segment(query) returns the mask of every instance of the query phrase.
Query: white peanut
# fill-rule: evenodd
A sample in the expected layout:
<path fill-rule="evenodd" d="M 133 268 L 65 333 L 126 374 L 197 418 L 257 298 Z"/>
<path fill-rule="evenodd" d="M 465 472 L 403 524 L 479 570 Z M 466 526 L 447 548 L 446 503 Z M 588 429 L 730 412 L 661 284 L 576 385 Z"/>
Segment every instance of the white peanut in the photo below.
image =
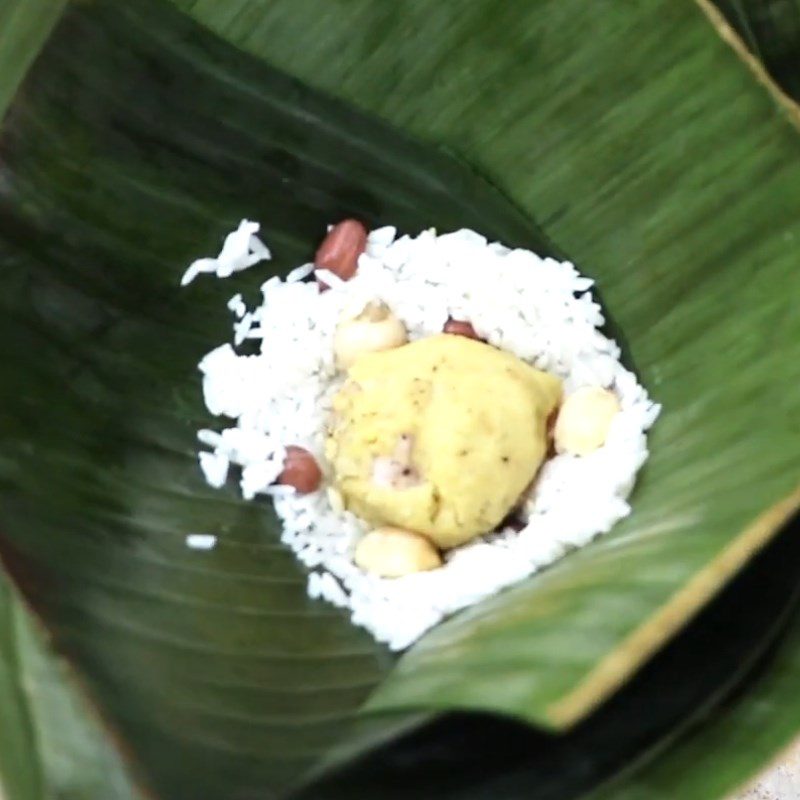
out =
<path fill-rule="evenodd" d="M 442 561 L 439 552 L 427 538 L 415 533 L 394 527 L 383 527 L 371 531 L 360 540 L 355 551 L 355 564 L 363 570 L 382 577 L 393 578 L 441 567 Z"/>
<path fill-rule="evenodd" d="M 401 320 L 382 302 L 372 301 L 356 317 L 342 319 L 337 326 L 334 336 L 334 353 L 337 365 L 342 369 L 348 369 L 361 355 L 391 349 L 407 343 L 407 331 Z"/>
<path fill-rule="evenodd" d="M 613 392 L 599 387 L 583 387 L 565 398 L 558 415 L 554 429 L 554 438 L 555 448 L 558 453 L 566 453 L 581 456 L 587 455 L 601 447 L 605 442 L 613 419 L 620 409 L 619 400 Z"/>

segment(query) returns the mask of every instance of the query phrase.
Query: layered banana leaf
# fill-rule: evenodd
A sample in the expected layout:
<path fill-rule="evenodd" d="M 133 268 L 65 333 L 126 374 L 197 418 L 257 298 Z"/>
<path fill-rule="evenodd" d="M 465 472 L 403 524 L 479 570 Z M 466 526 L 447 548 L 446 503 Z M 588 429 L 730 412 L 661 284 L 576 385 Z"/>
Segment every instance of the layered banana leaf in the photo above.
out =
<path fill-rule="evenodd" d="M 565 736 L 555 738 L 539 734 L 524 725 L 482 715 L 454 714 L 393 742 L 375 743 L 358 761 L 348 762 L 321 780 L 314 781 L 301 793 L 303 800 L 380 796 L 391 797 L 425 796 L 433 783 L 439 797 L 468 798 L 521 797 L 572 798 L 598 783 L 601 787 L 585 796 L 595 800 L 671 800 L 678 793 L 687 800 L 722 797 L 788 741 L 796 729 L 796 708 L 785 700 L 800 677 L 799 619 L 792 615 L 797 588 L 797 537 L 789 532 L 769 547 L 600 713 Z M 0 786 L 6 786 L 7 797 L 28 800 L 63 796 L 91 800 L 137 800 L 145 796 L 135 785 L 102 726 L 90 710 L 67 666 L 51 653 L 39 628 L 10 587 L 0 584 L 0 637 L 0 692 L 5 721 L 0 733 Z M 714 659 L 706 658 L 711 638 L 721 648 Z M 789 619 L 793 621 L 786 641 L 776 641 Z"/>
<path fill-rule="evenodd" d="M 798 592 L 797 572 L 800 547 L 796 534 L 781 537 L 772 544 L 622 689 L 586 720 L 559 736 L 548 735 L 518 722 L 484 715 L 452 714 L 375 748 L 311 785 L 301 796 L 302 800 L 335 800 L 353 797 L 382 797 L 390 800 L 426 796 L 426 787 L 435 786 L 437 798 L 503 798 L 520 797 L 555 800 L 596 795 L 605 798 L 633 795 L 645 785 L 651 800 L 679 797 L 707 800 L 735 787 L 764 756 L 764 744 L 733 756 L 723 769 L 710 770 L 676 754 L 675 741 L 715 710 L 714 725 L 705 724 L 704 735 L 718 734 L 728 721 L 717 707 L 722 701 L 732 702 L 732 690 L 757 692 L 766 662 L 775 670 L 787 669 L 784 660 L 775 665 L 774 644 L 791 618 Z M 793 725 L 794 708 L 783 713 L 771 708 L 774 727 L 767 738 L 766 752 L 785 740 Z M 678 764 L 673 773 L 655 780 L 650 773 L 663 774 L 659 763 L 643 770 L 663 750 Z M 749 704 L 735 706 L 741 714 Z"/>
<path fill-rule="evenodd" d="M 786 93 L 796 100 L 800 97 L 800 2 L 796 0 L 719 0 L 716 4 L 728 23 L 733 27 L 751 53 L 765 67 Z"/>
<path fill-rule="evenodd" d="M 45 635 L 5 577 L 0 576 L 0 706 L 3 715 L 0 730 L 0 795 L 11 800 L 38 800 L 51 797 L 133 800 L 140 797 L 127 772 L 114 742 L 108 740 L 106 731 L 87 705 L 68 665 L 54 656 Z"/>
<path fill-rule="evenodd" d="M 30 43 L 22 55 L 0 36 L 0 60 L 21 72 L 39 55 L 18 92 L 11 68 L 0 87 L 12 100 L 3 122 L 0 185 L 0 255 L 5 279 L 0 308 L 0 548 L 11 572 L 158 794 L 165 797 L 259 797 L 284 791 L 381 745 L 391 747 L 437 730 L 442 712 L 499 712 L 546 732 L 573 728 L 599 708 L 769 543 L 797 507 L 800 470 L 800 319 L 792 310 L 799 283 L 800 140 L 791 120 L 694 5 L 651 0 L 635 4 L 431 2 L 237 0 L 229 3 L 101 0 L 62 7 L 14 1 L 1 13 Z M 598 281 L 614 334 L 664 410 L 651 438 L 652 456 L 633 498 L 635 513 L 606 537 L 515 588 L 447 621 L 397 660 L 338 611 L 307 599 L 304 572 L 279 543 L 277 522 L 266 504 L 243 503 L 232 485 L 220 494 L 205 486 L 195 464 L 194 430 L 208 425 L 195 366 L 200 355 L 227 336 L 226 298 L 253 290 L 269 272 L 177 290 L 185 262 L 209 251 L 242 216 L 260 219 L 278 272 L 309 259 L 325 224 L 345 214 L 407 230 L 469 226 L 513 244 L 567 256 Z M 740 647 L 756 654 L 791 599 L 789 589 Z M 648 749 L 678 726 L 673 718 L 644 742 L 627 714 L 630 752 Z M 211 554 L 187 550 L 184 536 L 199 531 L 217 534 L 221 543 Z M 787 715 L 758 757 L 738 761 L 750 768 L 793 732 Z M 695 658 L 716 662 L 720 642 L 707 635 L 694 644 Z M 796 669 L 797 638 L 788 641 L 782 669 Z M 515 790 L 528 797 L 532 773 L 517 770 Z M 780 709 L 786 683 L 765 683 Z"/>

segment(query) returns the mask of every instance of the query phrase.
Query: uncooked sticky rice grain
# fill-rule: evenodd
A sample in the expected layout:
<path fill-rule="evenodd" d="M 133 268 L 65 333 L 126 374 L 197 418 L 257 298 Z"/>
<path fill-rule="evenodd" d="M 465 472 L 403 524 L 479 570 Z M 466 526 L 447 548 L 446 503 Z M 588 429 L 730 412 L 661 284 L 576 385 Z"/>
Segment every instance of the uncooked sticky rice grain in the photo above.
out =
<path fill-rule="evenodd" d="M 218 277 L 227 277 L 236 272 L 247 269 L 262 261 L 271 259 L 271 253 L 264 243 L 258 238 L 257 234 L 260 229 L 259 223 L 242 220 L 238 228 L 227 236 L 220 252 L 217 257 L 196 259 L 188 268 L 181 279 L 181 286 L 189 285 L 199 275 L 205 273 L 214 274 Z"/>
<path fill-rule="evenodd" d="M 207 449 L 199 454 L 201 468 L 211 486 L 222 485 L 230 464 L 237 467 L 242 494 L 247 498 L 269 497 L 282 524 L 282 540 L 309 569 L 308 594 L 349 610 L 353 624 L 362 626 L 392 649 L 403 649 L 449 615 L 519 581 L 608 530 L 631 511 L 628 500 L 637 472 L 647 458 L 646 432 L 660 411 L 634 376 L 620 362 L 620 349 L 599 330 L 605 319 L 591 294 L 592 280 L 580 275 L 573 265 L 493 242 L 473 231 L 463 230 L 437 235 L 434 230 L 399 237 L 390 225 L 370 233 L 356 273 L 348 282 L 323 269 L 316 276 L 331 288 L 323 293 L 315 281 L 304 281 L 314 270 L 308 263 L 292 271 L 286 281 L 273 276 L 262 285 L 262 303 L 247 312 L 236 295 L 230 302 L 237 344 L 251 338 L 261 342 L 258 355 L 242 355 L 228 343 L 214 349 L 200 362 L 206 408 L 219 419 L 219 433 L 205 429 L 197 435 Z M 406 326 L 411 340 L 439 333 L 449 317 L 469 322 L 482 338 L 563 379 L 567 395 L 584 386 L 606 387 L 617 395 L 622 409 L 614 419 L 603 447 L 586 456 L 558 455 L 546 461 L 523 503 L 524 528 L 494 532 L 447 552 L 442 568 L 388 580 L 364 573 L 353 563 L 353 549 L 368 527 L 342 506 L 323 453 L 332 399 L 344 381 L 333 359 L 333 334 L 339 317 L 373 300 L 384 301 Z M 225 276 L 269 257 L 269 250 L 256 238 L 257 224 L 244 222 L 226 241 L 218 258 L 195 261 L 184 276 L 185 284 L 203 271 Z M 319 490 L 305 496 L 276 483 L 289 444 L 307 449 L 321 466 L 325 478 Z"/>

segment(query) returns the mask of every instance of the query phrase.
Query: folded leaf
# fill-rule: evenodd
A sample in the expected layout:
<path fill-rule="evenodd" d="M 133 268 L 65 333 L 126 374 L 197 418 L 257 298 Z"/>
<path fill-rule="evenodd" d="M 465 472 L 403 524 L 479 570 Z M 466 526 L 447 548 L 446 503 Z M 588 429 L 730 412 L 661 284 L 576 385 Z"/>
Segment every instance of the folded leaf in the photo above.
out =
<path fill-rule="evenodd" d="M 0 76 L 0 118 L 2 116 L 35 57 L 39 52 L 66 5 L 66 0 L 28 0 L 24 3 L 19 0 L 9 0 L 0 7 L 0 62 L 3 66 Z"/>
<path fill-rule="evenodd" d="M 598 281 L 608 306 L 630 342 L 633 360 L 666 410 L 651 438 L 653 455 L 635 499 L 636 514 L 597 546 L 566 560 L 546 575 L 443 625 L 407 656 L 371 704 L 377 708 L 480 706 L 562 726 L 580 717 L 612 689 L 741 564 L 733 551 L 756 549 L 797 503 L 797 495 L 736 543 L 736 537 L 766 508 L 797 488 L 800 471 L 797 431 L 800 322 L 790 300 L 800 281 L 795 265 L 800 223 L 800 144 L 789 124 L 776 117 L 771 100 L 696 7 L 656 0 L 631 6 L 558 2 L 523 5 L 472 3 L 466 9 L 415 0 L 401 7 L 365 0 L 350 3 L 347 14 L 319 1 L 238 0 L 222 8 L 207 0 L 179 0 L 179 5 L 235 43 L 312 84 L 466 157 L 539 221 L 548 237 Z M 499 690 L 492 667 L 504 670 Z"/>
<path fill-rule="evenodd" d="M 792 702 L 800 673 L 800 621 L 796 617 L 787 638 L 768 661 L 747 694 L 725 708 L 707 724 L 695 728 L 642 768 L 624 778 L 587 795 L 586 800 L 669 800 L 679 795 L 684 800 L 708 800 L 726 797 L 749 781 L 754 774 L 796 741 L 798 713 Z"/>
<path fill-rule="evenodd" d="M 5 577 L 0 573 L 0 705 L 3 715 L 0 731 L 0 793 L 5 789 L 7 800 L 46 800 L 53 797 L 68 797 L 77 800 L 133 800 L 140 796 L 127 773 L 118 753 L 107 738 L 107 733 L 92 714 L 64 664 L 53 656 L 40 630 Z"/>
<path fill-rule="evenodd" d="M 800 72 L 797 67 L 800 62 L 800 2 L 796 0 L 716 0 L 716 4 L 740 36 L 753 55 L 761 61 L 785 91 L 796 99 L 800 99 Z"/>
<path fill-rule="evenodd" d="M 189 771 L 209 797 L 220 797 L 233 785 L 254 790 L 284 786 L 345 738 L 354 713 L 395 660 L 342 612 L 307 599 L 304 572 L 280 542 L 276 519 L 265 503 L 245 504 L 233 486 L 221 494 L 205 486 L 197 465 L 195 429 L 215 424 L 203 405 L 196 362 L 230 327 L 224 300 L 243 286 L 252 290 L 271 273 L 309 259 L 327 222 L 348 213 L 407 227 L 471 225 L 505 240 L 548 246 L 513 206 L 456 160 L 412 141 L 239 55 L 163 4 L 148 2 L 71 8 L 6 119 L 7 194 L 0 205 L 1 254 L 9 279 L 0 302 L 0 395 L 2 399 L 4 549 L 44 574 L 35 585 L 21 575 L 19 581 L 54 632 L 57 642 L 86 673 L 115 723 L 133 743 L 161 790 L 181 795 Z M 200 280 L 183 291 L 178 282 L 188 260 L 216 248 L 223 233 L 244 215 L 261 220 L 276 257 L 270 266 L 226 284 Z M 418 714 L 366 721 L 356 732 L 370 741 L 418 720 Z M 186 536 L 200 531 L 220 537 L 217 550 L 202 553 L 187 548 Z"/>
<path fill-rule="evenodd" d="M 0 229 L 4 292 L 0 300 L 0 509 L 9 548 L 44 577 L 25 589 L 166 796 L 193 797 L 260 796 L 291 784 L 322 760 L 407 729 L 441 710 L 469 708 L 503 712 L 542 726 L 568 727 L 597 707 L 764 546 L 798 505 L 800 321 L 792 306 L 800 284 L 795 258 L 800 225 L 800 147 L 798 136 L 696 7 L 659 0 L 625 4 L 475 2 L 460 7 L 426 0 L 353 0 L 343 9 L 317 0 L 182 3 L 185 9 L 251 54 L 218 40 L 162 0 L 72 4 L 5 120 Z M 276 521 L 266 504 L 244 504 L 233 487 L 220 494 L 205 487 L 195 466 L 193 431 L 212 422 L 202 407 L 195 362 L 227 332 L 224 299 L 267 278 L 267 269 L 221 284 L 199 281 L 182 293 L 176 286 L 187 260 L 215 249 L 222 234 L 244 216 L 261 220 L 279 271 L 310 258 L 324 225 L 348 213 L 410 229 L 467 225 L 508 242 L 566 254 L 597 281 L 639 372 L 666 409 L 651 438 L 652 458 L 633 500 L 636 512 L 610 535 L 540 576 L 441 625 L 398 662 L 336 610 L 307 600 L 303 572 L 279 543 Z M 221 544 L 209 554 L 189 551 L 184 537 L 197 531 L 216 534 Z M 488 175 L 515 205 L 473 175 L 466 163 Z"/>
<path fill-rule="evenodd" d="M 784 696 L 785 708 L 769 710 L 777 717 L 774 735 L 765 736 L 765 747 L 751 747 L 754 731 L 732 738 L 724 761 L 712 770 L 678 754 L 669 756 L 672 773 L 659 769 L 662 753 L 682 750 L 674 744 L 684 736 L 709 736 L 727 723 L 731 711 L 745 716 L 755 712 L 757 690 L 767 670 L 788 668 L 795 674 L 796 663 L 791 654 L 797 645 L 796 634 L 781 642 L 781 636 L 797 617 L 800 516 L 791 527 L 760 553 L 750 565 L 633 679 L 594 714 L 565 734 L 549 735 L 516 721 L 483 714 L 451 713 L 415 731 L 401 733 L 389 743 L 376 743 L 372 750 L 309 787 L 297 800 L 341 800 L 378 795 L 387 800 L 427 796 L 432 785 L 441 800 L 489 800 L 500 797 L 533 800 L 563 800 L 591 795 L 595 787 L 608 800 L 646 785 L 651 794 L 632 795 L 661 800 L 690 795 L 694 800 L 718 800 L 767 757 L 796 715 L 793 696 Z M 648 778 L 653 772 L 664 776 L 659 782 Z"/>

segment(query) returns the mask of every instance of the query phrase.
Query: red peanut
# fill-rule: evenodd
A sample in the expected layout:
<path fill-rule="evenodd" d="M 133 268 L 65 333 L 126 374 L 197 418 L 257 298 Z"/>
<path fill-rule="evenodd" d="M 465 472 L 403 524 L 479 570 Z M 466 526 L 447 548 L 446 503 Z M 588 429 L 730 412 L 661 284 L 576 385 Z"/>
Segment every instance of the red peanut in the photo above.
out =
<path fill-rule="evenodd" d="M 356 272 L 359 257 L 366 247 L 367 231 L 362 223 L 354 219 L 345 219 L 332 227 L 316 252 L 314 263 L 317 269 L 326 269 L 345 281 L 351 278 Z M 328 288 L 324 282 L 318 279 L 319 284 L 324 288 Z"/>
<path fill-rule="evenodd" d="M 449 317 L 443 328 L 443 332 L 448 334 L 457 335 L 476 340 L 483 341 L 469 322 L 465 321 L 455 320 Z"/>
<path fill-rule="evenodd" d="M 277 479 L 277 483 L 293 487 L 299 492 L 304 494 L 312 492 L 319 488 L 322 478 L 322 473 L 313 455 L 303 448 L 291 445 L 286 448 L 286 456 L 284 461 L 283 470 Z"/>

